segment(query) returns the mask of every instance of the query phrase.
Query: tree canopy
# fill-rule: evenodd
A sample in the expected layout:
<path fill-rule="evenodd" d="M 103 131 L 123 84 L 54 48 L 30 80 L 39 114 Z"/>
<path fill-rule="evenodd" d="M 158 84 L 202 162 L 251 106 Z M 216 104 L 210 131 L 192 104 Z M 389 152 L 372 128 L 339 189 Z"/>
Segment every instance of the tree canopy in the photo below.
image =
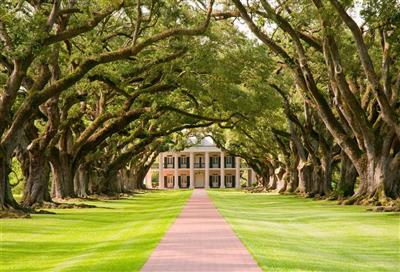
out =
<path fill-rule="evenodd" d="M 96 193 L 115 194 L 143 187 L 143 179 L 159 153 L 172 148 L 183 148 L 189 135 L 211 134 L 219 146 L 233 155 L 242 157 L 258 174 L 259 184 L 268 190 L 306 195 L 345 199 L 345 203 L 393 204 L 400 197 L 400 86 L 399 45 L 400 7 L 398 1 L 365 0 L 361 1 L 319 0 L 297 1 L 176 1 L 139 0 L 135 1 L 76 1 L 72 0 L 30 1 L 4 0 L 0 5 L 0 210 L 32 211 L 55 198 L 82 197 Z M 15 164 L 23 177 L 23 196 L 20 204 L 13 199 L 11 179 L 15 174 Z"/>

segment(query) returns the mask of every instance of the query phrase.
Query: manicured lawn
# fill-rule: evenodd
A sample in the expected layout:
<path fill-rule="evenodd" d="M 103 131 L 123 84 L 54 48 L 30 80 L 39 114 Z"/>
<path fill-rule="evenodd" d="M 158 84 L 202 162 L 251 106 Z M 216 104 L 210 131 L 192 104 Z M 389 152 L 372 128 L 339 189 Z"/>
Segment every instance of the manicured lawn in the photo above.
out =
<path fill-rule="evenodd" d="M 132 271 L 139 271 L 169 226 L 173 222 L 191 193 L 190 191 L 166 191 L 138 194 L 128 199 L 88 202 L 99 207 L 91 209 L 78 209 L 56 210 L 57 215 L 33 215 L 31 219 L 7 219 L 1 221 L 0 271 Z"/>
<path fill-rule="evenodd" d="M 380 213 L 366 212 L 365 207 L 353 206 L 338 206 L 332 202 L 304 199 L 293 196 L 284 196 L 269 194 L 247 194 L 242 192 L 210 190 L 209 194 L 219 210 L 229 223 L 264 271 L 341 271 L 345 272 L 354 271 L 400 271 L 400 217 L 398 213 Z"/>

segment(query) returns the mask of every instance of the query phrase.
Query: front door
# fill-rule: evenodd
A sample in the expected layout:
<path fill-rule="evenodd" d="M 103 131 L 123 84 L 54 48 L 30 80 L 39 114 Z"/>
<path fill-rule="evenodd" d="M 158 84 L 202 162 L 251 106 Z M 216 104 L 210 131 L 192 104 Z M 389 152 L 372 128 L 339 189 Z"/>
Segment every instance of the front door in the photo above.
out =
<path fill-rule="evenodd" d="M 204 188 L 204 174 L 202 173 L 195 173 L 195 182 L 194 186 L 197 188 Z"/>
<path fill-rule="evenodd" d="M 169 188 L 174 188 L 174 176 L 167 176 L 166 179 L 166 187 Z"/>

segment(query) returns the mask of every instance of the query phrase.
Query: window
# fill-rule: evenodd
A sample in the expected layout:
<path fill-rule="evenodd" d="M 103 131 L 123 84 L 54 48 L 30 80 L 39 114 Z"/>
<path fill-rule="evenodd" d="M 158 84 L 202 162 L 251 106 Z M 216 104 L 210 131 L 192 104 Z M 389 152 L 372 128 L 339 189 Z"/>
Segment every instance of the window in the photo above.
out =
<path fill-rule="evenodd" d="M 187 167 L 188 162 L 188 158 L 186 156 L 182 156 L 180 159 L 180 167 Z"/>
<path fill-rule="evenodd" d="M 181 184 L 180 185 L 181 188 L 188 188 L 188 182 L 189 184 L 188 179 L 189 181 L 188 176 L 184 175 L 183 175 L 180 177 Z"/>
<path fill-rule="evenodd" d="M 169 156 L 165 157 L 165 166 L 163 167 L 168 168 L 174 168 L 174 157 L 172 156 Z"/>
<path fill-rule="evenodd" d="M 234 180 L 235 180 L 234 176 L 230 175 L 226 176 L 225 179 L 226 183 L 225 184 L 227 188 L 231 188 L 234 187 Z"/>
<path fill-rule="evenodd" d="M 203 161 L 204 160 L 202 156 L 197 156 L 195 157 L 194 168 L 204 168 L 205 165 Z"/>
<path fill-rule="evenodd" d="M 219 187 L 219 176 L 215 175 L 214 175 L 210 177 L 211 181 L 211 186 L 212 188 L 216 188 Z"/>
<path fill-rule="evenodd" d="M 232 156 L 227 156 L 225 159 L 225 166 L 228 168 L 234 168 L 235 166 L 234 161 L 234 157 Z"/>
<path fill-rule="evenodd" d="M 209 158 L 211 159 L 211 168 L 219 168 L 219 157 L 214 156 L 214 157 Z"/>
<path fill-rule="evenodd" d="M 169 188 L 173 188 L 174 186 L 174 176 L 167 176 L 166 179 L 167 177 L 166 187 Z"/>

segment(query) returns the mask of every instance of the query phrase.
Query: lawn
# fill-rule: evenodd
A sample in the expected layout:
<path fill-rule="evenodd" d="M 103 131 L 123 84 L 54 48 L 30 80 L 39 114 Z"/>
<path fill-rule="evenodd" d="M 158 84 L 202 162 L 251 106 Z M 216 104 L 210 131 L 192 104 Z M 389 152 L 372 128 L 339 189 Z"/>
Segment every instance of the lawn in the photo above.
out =
<path fill-rule="evenodd" d="M 317 201 L 291 196 L 285 196 L 270 194 L 247 194 L 242 192 L 210 190 L 209 194 L 220 212 L 232 226 L 234 230 L 264 271 L 341 271 L 345 272 L 354 271 L 400 271 L 400 217 L 398 213 L 379 213 L 367 212 L 365 207 L 355 206 L 340 206 L 328 201 Z"/>
<path fill-rule="evenodd" d="M 172 222 L 173 222 L 191 193 L 190 191 L 162 191 L 135 195 L 126 199 L 102 201 L 91 201 L 87 203 L 98 206 L 98 208 L 82 209 L 55 210 L 56 215 L 33 215 L 31 219 L 11 219 L 1 220 L 0 271 L 139 271 Z"/>

